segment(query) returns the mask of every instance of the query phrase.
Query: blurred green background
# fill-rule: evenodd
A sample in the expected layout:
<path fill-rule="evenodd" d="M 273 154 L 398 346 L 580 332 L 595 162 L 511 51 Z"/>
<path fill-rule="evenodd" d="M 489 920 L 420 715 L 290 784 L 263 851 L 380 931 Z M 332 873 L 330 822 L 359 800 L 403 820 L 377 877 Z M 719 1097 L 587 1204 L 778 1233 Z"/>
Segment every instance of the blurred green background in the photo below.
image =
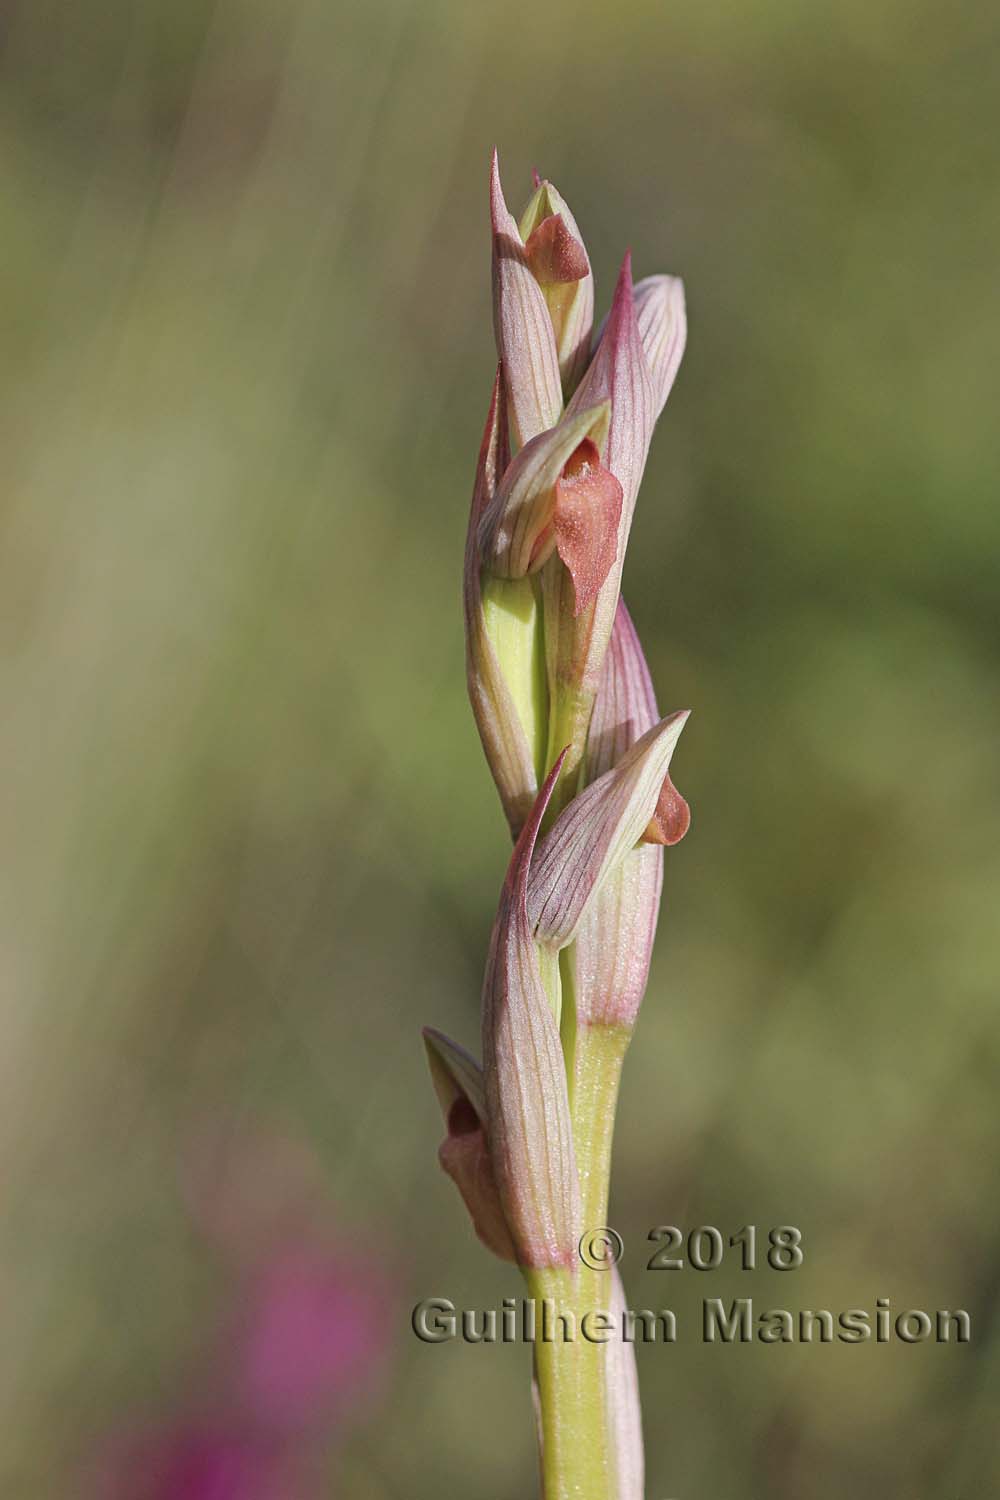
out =
<path fill-rule="evenodd" d="M 330 1440 L 314 1495 L 511 1497 L 534 1493 L 527 1351 L 417 1343 L 408 1309 L 431 1293 L 482 1308 L 518 1291 L 517 1274 L 481 1253 L 434 1155 L 441 1131 L 418 1036 L 427 1021 L 476 1046 L 482 962 L 507 845 L 465 700 L 459 578 L 467 505 L 492 372 L 486 172 L 494 140 L 515 210 L 537 164 L 566 194 L 588 242 L 602 311 L 627 244 L 639 275 L 668 269 L 688 287 L 689 351 L 652 445 L 624 580 L 664 708 L 694 709 L 673 765 L 695 821 L 667 863 L 665 906 L 649 992 L 625 1076 L 612 1206 L 632 1305 L 674 1306 L 687 1332 L 675 1348 L 640 1349 L 650 1500 L 971 1497 L 997 1489 L 1000 1225 L 996 1190 L 1000 853 L 998 641 L 998 14 L 973 0 L 580 5 L 399 0 L 356 6 L 310 0 L 6 0 L 1 13 L 3 738 L 3 1227 L 0 1493 L 14 1500 L 89 1495 L 94 1456 L 109 1437 L 181 1410 L 233 1293 L 231 1272 L 192 1214 L 184 1179 L 207 1139 L 288 1139 L 319 1162 L 325 1225 L 377 1261 L 391 1288 L 382 1396 Z M 694 1310 L 715 1294 L 786 1307 L 968 1308 L 971 1346 L 702 1347 Z M 652 1225 L 800 1226 L 806 1265 L 793 1275 L 645 1271 Z M 276 1180 L 249 1168 L 266 1215 Z"/>

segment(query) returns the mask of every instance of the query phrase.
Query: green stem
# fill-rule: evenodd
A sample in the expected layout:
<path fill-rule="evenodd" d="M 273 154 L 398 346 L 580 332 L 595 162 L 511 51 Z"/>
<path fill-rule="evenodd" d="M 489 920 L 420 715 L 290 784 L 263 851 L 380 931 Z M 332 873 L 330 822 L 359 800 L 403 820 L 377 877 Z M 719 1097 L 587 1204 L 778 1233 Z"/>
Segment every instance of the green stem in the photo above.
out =
<path fill-rule="evenodd" d="M 614 1125 L 623 1060 L 632 1029 L 621 1026 L 581 1024 L 578 1019 L 575 1029 L 572 1065 L 574 1084 L 571 1095 L 571 1114 L 582 1200 L 584 1228 L 593 1229 L 606 1225 Z"/>
<path fill-rule="evenodd" d="M 580 1332 L 586 1315 L 607 1310 L 608 1286 L 606 1274 L 589 1270 L 581 1264 L 579 1269 L 528 1270 L 524 1273 L 536 1308 L 535 1370 L 538 1393 L 541 1435 L 541 1463 L 544 1500 L 614 1500 L 614 1462 L 607 1419 L 604 1377 L 604 1344 Z"/>
<path fill-rule="evenodd" d="M 587 1313 L 608 1311 L 611 1282 L 608 1268 L 592 1270 L 581 1261 L 573 1270 L 526 1271 L 530 1292 L 536 1302 L 537 1334 L 542 1328 L 542 1301 L 548 1297 L 553 1311 L 572 1315 L 575 1341 L 538 1339 L 534 1348 L 540 1414 L 544 1500 L 616 1500 L 615 1460 L 606 1404 L 605 1371 L 606 1345 L 580 1332 Z M 628 1028 L 580 1025 L 575 1008 L 574 966 L 571 951 L 561 954 L 563 1042 L 566 1053 L 572 1123 L 582 1199 L 582 1227 L 589 1232 L 606 1225 L 614 1120 L 622 1063 L 631 1033 Z"/>

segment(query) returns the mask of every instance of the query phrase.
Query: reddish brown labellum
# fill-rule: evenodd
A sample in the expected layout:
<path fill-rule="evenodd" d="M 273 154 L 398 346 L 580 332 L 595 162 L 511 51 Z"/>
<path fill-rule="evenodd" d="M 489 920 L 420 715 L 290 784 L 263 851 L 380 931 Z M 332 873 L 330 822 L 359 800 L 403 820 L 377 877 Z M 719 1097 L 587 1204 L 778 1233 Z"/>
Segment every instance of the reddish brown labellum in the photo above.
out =
<path fill-rule="evenodd" d="M 595 599 L 615 562 L 623 498 L 622 488 L 615 476 L 601 464 L 598 449 L 591 439 L 584 439 L 573 453 L 556 484 L 553 524 L 559 556 L 571 575 L 574 591 L 574 616 L 578 616 Z"/>
<path fill-rule="evenodd" d="M 673 784 L 668 774 L 664 781 L 654 813 L 643 835 L 642 842 L 667 846 L 675 845 L 684 837 L 690 825 L 691 817 L 689 805 Z"/>
<path fill-rule="evenodd" d="M 447 1129 L 450 1136 L 456 1137 L 472 1134 L 481 1129 L 481 1123 L 475 1109 L 469 1100 L 464 1096 L 460 1095 L 455 1099 L 450 1108 L 447 1120 Z"/>
<path fill-rule="evenodd" d="M 589 262 L 583 247 L 567 226 L 561 214 L 554 214 L 543 219 L 529 236 L 524 249 L 534 277 L 543 284 L 579 282 L 589 274 Z"/>

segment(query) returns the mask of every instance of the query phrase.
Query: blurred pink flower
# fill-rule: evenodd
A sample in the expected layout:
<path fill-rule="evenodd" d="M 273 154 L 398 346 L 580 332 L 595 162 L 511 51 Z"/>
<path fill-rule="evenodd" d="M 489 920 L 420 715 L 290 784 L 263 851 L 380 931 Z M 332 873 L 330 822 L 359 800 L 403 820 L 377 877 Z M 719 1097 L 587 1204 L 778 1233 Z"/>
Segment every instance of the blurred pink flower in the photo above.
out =
<path fill-rule="evenodd" d="M 386 1314 L 387 1288 L 378 1273 L 317 1241 L 290 1245 L 262 1267 L 251 1290 L 235 1354 L 238 1384 L 249 1415 L 268 1429 L 291 1431 L 334 1422 L 357 1409 L 373 1393 L 384 1359 L 388 1333 Z"/>
<path fill-rule="evenodd" d="M 203 1378 L 156 1424 L 115 1438 L 96 1475 L 99 1500 L 316 1500 L 329 1441 L 358 1416 L 376 1391 L 387 1357 L 391 1300 L 388 1274 L 370 1254 L 363 1259 L 338 1241 L 319 1163 L 307 1145 L 280 1135 L 218 1132 L 201 1135 L 198 1152 L 183 1174 L 184 1193 L 203 1237 L 223 1259 L 230 1289 L 220 1325 L 195 1357 Z"/>
<path fill-rule="evenodd" d="M 306 1500 L 301 1491 L 290 1487 L 293 1483 L 285 1455 L 275 1445 L 262 1442 L 257 1435 L 236 1430 L 181 1422 L 177 1425 L 124 1444 L 107 1465 L 100 1494 L 110 1500 L 301 1500 Z"/>

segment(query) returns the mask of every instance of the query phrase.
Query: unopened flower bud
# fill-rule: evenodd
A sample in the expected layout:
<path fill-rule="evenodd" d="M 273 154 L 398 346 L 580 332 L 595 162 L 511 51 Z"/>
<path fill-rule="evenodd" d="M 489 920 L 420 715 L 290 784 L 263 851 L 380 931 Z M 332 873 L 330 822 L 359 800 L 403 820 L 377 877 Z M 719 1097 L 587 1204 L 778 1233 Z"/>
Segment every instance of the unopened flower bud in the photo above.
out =
<path fill-rule="evenodd" d="M 541 287 L 532 272 L 518 226 L 507 208 L 500 180 L 497 154 L 494 150 L 491 174 L 491 212 L 493 243 L 493 288 L 494 324 L 498 355 L 502 366 L 513 434 L 519 446 L 556 424 L 564 405 L 556 342 L 550 315 Z"/>
<path fill-rule="evenodd" d="M 549 181 L 540 181 L 519 225 L 529 266 L 540 285 L 552 322 L 564 395 L 568 399 L 576 388 L 588 362 L 593 321 L 594 287 L 592 271 L 579 229 L 564 199 Z"/>

